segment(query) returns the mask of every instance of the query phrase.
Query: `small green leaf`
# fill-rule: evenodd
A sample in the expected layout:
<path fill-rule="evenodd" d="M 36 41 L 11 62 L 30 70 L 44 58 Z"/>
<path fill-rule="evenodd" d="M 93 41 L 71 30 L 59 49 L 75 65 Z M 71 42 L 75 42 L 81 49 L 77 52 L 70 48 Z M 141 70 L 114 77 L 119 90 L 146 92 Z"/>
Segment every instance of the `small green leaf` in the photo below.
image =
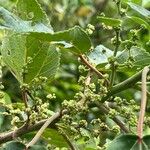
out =
<path fill-rule="evenodd" d="M 149 65 L 150 59 L 150 54 L 143 49 L 138 47 L 133 47 L 130 49 L 130 53 L 134 61 L 133 60 L 133 65 L 139 67 L 141 67 Z M 125 50 L 117 57 L 117 60 L 119 64 L 123 64 L 125 62 L 129 59 L 129 51 Z"/>
<path fill-rule="evenodd" d="M 112 51 L 104 46 L 102 45 L 100 45 L 96 47 L 93 51 L 89 53 L 88 57 L 90 62 L 91 63 L 97 66 L 97 65 L 101 64 L 106 63 L 108 62 L 108 58 L 112 56 L 113 56 L 113 51 Z"/>
<path fill-rule="evenodd" d="M 59 53 L 57 51 L 55 46 L 49 46 L 49 43 L 42 41 L 36 39 L 36 38 L 29 36 L 31 35 L 26 35 L 14 34 L 12 33 L 3 40 L 2 47 L 2 51 L 1 49 L 3 59 L 4 61 L 10 69 L 11 71 L 20 83 L 26 83 L 30 84 L 34 78 L 37 78 L 41 76 L 46 77 L 51 81 L 54 77 L 59 65 L 59 61 L 60 57 Z"/>
<path fill-rule="evenodd" d="M 138 5 L 131 2 L 128 3 L 128 4 L 132 9 L 140 14 L 145 17 L 150 18 L 150 11 L 149 11 L 146 9 Z"/>
<path fill-rule="evenodd" d="M 97 19 L 102 23 L 103 23 L 108 26 L 117 27 L 121 25 L 122 21 L 118 19 L 113 18 L 109 18 L 101 16 L 98 16 Z"/>
<path fill-rule="evenodd" d="M 13 141 L 11 142 L 9 142 L 4 145 L 1 150 L 24 150 L 26 148 L 24 144 L 19 142 Z"/>
<path fill-rule="evenodd" d="M 11 104 L 11 100 L 10 97 L 6 92 L 0 91 L 0 103 L 3 104 L 7 104 L 5 105 L 10 104 Z"/>

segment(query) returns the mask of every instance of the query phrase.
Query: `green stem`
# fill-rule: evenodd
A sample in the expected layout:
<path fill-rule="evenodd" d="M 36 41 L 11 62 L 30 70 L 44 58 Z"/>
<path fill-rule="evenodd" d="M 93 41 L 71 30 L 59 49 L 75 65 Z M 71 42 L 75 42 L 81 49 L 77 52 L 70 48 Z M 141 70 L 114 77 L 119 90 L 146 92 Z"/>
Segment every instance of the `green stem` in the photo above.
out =
<path fill-rule="evenodd" d="M 131 77 L 124 81 L 112 87 L 110 91 L 108 92 L 106 97 L 103 98 L 101 102 L 103 102 L 107 100 L 112 96 L 116 94 L 129 88 L 135 85 L 141 78 L 142 71 L 141 71 L 137 73 Z"/>
<path fill-rule="evenodd" d="M 120 34 L 120 30 L 118 29 L 114 30 L 116 31 L 116 45 L 113 56 L 114 56 L 114 59 L 116 57 L 118 49 L 120 44 L 119 40 Z M 114 82 L 116 70 L 115 62 L 112 62 L 112 70 L 110 82 L 110 89 L 112 87 Z"/>

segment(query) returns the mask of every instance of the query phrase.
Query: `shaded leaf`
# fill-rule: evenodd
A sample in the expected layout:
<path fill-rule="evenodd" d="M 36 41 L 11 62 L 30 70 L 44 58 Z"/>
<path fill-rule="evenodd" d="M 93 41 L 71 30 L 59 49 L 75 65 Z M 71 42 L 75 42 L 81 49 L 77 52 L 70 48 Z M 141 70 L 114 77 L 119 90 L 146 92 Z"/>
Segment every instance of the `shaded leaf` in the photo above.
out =
<path fill-rule="evenodd" d="M 120 26 L 122 22 L 121 21 L 121 20 L 113 18 L 109 18 L 101 16 L 98 16 L 97 18 L 100 22 L 106 24 L 104 25 L 116 27 Z"/>
<path fill-rule="evenodd" d="M 150 11 L 149 11 L 146 9 L 138 5 L 131 2 L 128 3 L 128 4 L 132 9 L 140 14 L 145 17 L 149 18 L 150 16 Z"/>
<path fill-rule="evenodd" d="M 63 136 L 59 133 L 58 132 L 57 130 L 51 129 L 46 129 L 42 135 L 42 137 L 48 141 L 48 143 L 52 144 L 53 145 L 61 148 L 62 147 L 68 147 L 68 145 Z"/>
<path fill-rule="evenodd" d="M 39 145 L 33 145 L 33 146 L 28 149 L 30 150 L 48 150 L 45 146 Z"/>

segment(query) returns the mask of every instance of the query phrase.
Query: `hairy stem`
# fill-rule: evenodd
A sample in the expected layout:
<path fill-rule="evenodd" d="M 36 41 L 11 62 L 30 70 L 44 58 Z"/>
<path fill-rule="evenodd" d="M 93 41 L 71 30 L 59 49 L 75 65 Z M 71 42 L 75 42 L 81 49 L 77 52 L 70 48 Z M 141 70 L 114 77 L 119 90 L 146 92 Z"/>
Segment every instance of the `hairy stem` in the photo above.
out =
<path fill-rule="evenodd" d="M 105 78 L 103 74 L 97 70 L 97 69 L 90 64 L 83 55 L 79 55 L 80 58 L 83 63 L 87 66 L 101 78 L 106 79 L 104 80 L 108 83 L 106 84 L 109 84 L 109 81 Z"/>
<path fill-rule="evenodd" d="M 142 71 L 141 71 L 137 73 L 126 80 L 112 87 L 111 89 L 107 94 L 107 96 L 103 98 L 101 102 L 103 102 L 107 100 L 112 96 L 127 89 L 132 87 L 141 79 Z"/>
<path fill-rule="evenodd" d="M 137 132 L 139 139 L 142 139 L 143 133 L 143 125 L 145 112 L 147 97 L 147 93 L 146 82 L 146 78 L 149 71 L 149 69 L 146 65 L 146 67 L 144 67 L 142 74 L 142 87 L 141 85 L 142 89 L 142 91 L 141 95 L 142 93 L 141 98 L 141 106 L 140 111 L 138 124 L 137 128 Z"/>

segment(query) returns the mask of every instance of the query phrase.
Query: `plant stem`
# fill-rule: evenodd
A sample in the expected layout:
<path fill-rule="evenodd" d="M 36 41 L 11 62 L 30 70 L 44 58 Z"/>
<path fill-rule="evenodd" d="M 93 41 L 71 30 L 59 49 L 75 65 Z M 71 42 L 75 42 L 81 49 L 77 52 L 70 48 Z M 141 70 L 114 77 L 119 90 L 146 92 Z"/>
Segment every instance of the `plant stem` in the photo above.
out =
<path fill-rule="evenodd" d="M 120 34 L 120 29 L 116 29 L 115 32 L 116 30 L 116 45 L 113 56 L 114 56 L 114 59 L 116 57 L 118 49 L 120 44 L 119 40 Z M 116 70 L 115 62 L 112 62 L 112 70 L 110 82 L 110 89 L 112 87 L 114 82 Z"/>
<path fill-rule="evenodd" d="M 50 124 L 60 116 L 61 112 L 56 112 L 55 114 L 48 119 L 47 120 L 40 129 L 32 140 L 28 143 L 26 147 L 27 149 L 31 146 L 35 144 L 39 139 L 43 133 L 44 131 L 49 125 Z"/>
<path fill-rule="evenodd" d="M 106 84 L 109 84 L 109 82 L 104 76 L 101 72 L 100 72 L 94 67 L 89 63 L 83 55 L 79 55 L 80 58 L 82 62 L 86 65 L 93 71 L 101 78 L 106 79 L 104 80 L 108 83 Z"/>
<path fill-rule="evenodd" d="M 22 98 L 26 108 L 28 107 L 28 103 L 27 92 L 26 90 L 22 90 Z"/>
<path fill-rule="evenodd" d="M 143 136 L 143 126 L 145 111 L 147 98 L 147 94 L 146 79 L 147 75 L 149 71 L 149 69 L 146 65 L 146 67 L 144 67 L 142 74 L 142 87 L 141 85 L 142 89 L 142 91 L 141 95 L 142 93 L 141 98 L 141 106 L 140 111 L 138 124 L 137 128 L 137 132 L 140 142 Z"/>

